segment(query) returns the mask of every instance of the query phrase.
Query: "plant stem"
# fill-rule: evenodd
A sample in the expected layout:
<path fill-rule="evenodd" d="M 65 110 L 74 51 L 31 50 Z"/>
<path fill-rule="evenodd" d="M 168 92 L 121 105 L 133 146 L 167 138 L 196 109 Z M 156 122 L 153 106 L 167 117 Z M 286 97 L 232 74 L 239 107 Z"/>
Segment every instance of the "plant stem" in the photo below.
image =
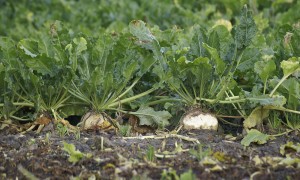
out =
<path fill-rule="evenodd" d="M 140 98 L 153 92 L 157 89 L 156 88 L 152 88 L 144 92 L 134 96 L 124 99 L 120 100 L 121 101 L 114 102 L 108 105 L 107 107 L 109 108 L 117 106 L 120 104 L 121 104 L 133 101 L 134 100 Z"/>
<path fill-rule="evenodd" d="M 272 97 L 273 95 L 279 87 L 292 73 L 289 74 L 285 76 L 283 76 L 283 77 L 278 83 L 275 87 L 271 92 L 269 96 Z"/>
<path fill-rule="evenodd" d="M 275 137 L 276 137 L 284 135 L 289 133 L 295 130 L 292 130 L 294 129 L 290 130 L 289 130 L 285 132 L 273 135 L 269 135 Z"/>
<path fill-rule="evenodd" d="M 165 99 L 161 99 L 153 101 L 150 102 L 145 105 L 149 106 L 154 105 L 166 102 L 181 102 L 184 100 L 172 98 L 167 98 Z"/>
<path fill-rule="evenodd" d="M 34 107 L 34 104 L 32 103 L 18 102 L 13 102 L 12 104 L 15 106 L 21 106 Z M 0 107 L 4 107 L 6 105 L 4 103 L 0 103 Z"/>
<path fill-rule="evenodd" d="M 132 84 L 132 85 L 127 88 L 122 94 L 118 96 L 118 99 L 117 97 L 114 101 L 113 99 L 113 103 L 120 99 L 125 95 L 136 85 L 139 80 L 139 78 L 135 80 Z"/>

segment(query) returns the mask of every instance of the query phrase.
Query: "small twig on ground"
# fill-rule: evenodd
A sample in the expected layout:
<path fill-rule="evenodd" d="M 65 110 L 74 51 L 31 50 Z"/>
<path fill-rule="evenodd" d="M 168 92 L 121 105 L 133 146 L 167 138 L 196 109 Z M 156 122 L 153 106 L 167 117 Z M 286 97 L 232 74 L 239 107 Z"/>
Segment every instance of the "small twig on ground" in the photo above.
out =
<path fill-rule="evenodd" d="M 174 138 L 179 138 L 186 141 L 193 142 L 199 144 L 201 143 L 197 140 L 199 139 L 193 138 L 191 138 L 186 136 L 175 134 L 166 134 L 164 135 L 157 135 L 145 136 L 129 137 L 123 137 L 123 139 L 162 139 L 176 137 Z"/>

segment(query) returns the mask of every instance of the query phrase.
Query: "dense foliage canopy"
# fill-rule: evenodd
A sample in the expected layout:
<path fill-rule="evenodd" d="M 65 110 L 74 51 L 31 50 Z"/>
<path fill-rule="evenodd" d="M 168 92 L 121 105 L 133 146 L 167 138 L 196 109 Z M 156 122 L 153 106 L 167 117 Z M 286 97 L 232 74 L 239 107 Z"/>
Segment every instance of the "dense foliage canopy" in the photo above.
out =
<path fill-rule="evenodd" d="M 100 0 L 80 1 L 48 0 L 40 1 L 30 0 L 10 1 L 0 1 L 0 103 L 2 119 L 33 120 L 41 113 L 49 113 L 55 119 L 63 118 L 72 115 L 81 115 L 90 110 L 111 114 L 115 112 L 131 113 L 139 117 L 141 125 L 156 125 L 162 128 L 177 119 L 171 117 L 187 107 L 200 107 L 219 116 L 238 116 L 244 119 L 244 127 L 251 128 L 261 124 L 264 118 L 271 122 L 280 121 L 286 122 L 291 128 L 299 128 L 300 100 L 300 12 L 300 2 L 287 0 L 265 1 L 261 0 L 247 1 L 166 0 L 136 1 Z"/>

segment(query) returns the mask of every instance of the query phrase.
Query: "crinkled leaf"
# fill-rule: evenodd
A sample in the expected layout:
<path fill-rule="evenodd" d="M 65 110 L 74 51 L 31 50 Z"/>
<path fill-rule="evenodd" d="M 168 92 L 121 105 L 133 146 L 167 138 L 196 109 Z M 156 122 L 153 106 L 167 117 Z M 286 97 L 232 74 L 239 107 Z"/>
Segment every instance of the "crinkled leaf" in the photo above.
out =
<path fill-rule="evenodd" d="M 153 126 L 158 125 L 159 127 L 163 127 L 169 124 L 168 120 L 173 116 L 167 111 L 155 111 L 153 108 L 149 107 L 141 107 L 139 110 L 133 113 L 132 114 L 136 115 L 140 120 L 140 125 L 144 125 Z"/>
<path fill-rule="evenodd" d="M 75 163 L 79 161 L 79 160 L 83 158 L 84 154 L 77 150 L 76 149 L 74 145 L 75 144 L 69 144 L 65 142 L 63 142 L 64 148 L 63 146 L 63 150 L 67 152 L 69 155 L 69 159 L 68 157 L 69 162 Z"/>
<path fill-rule="evenodd" d="M 259 61 L 255 63 L 254 67 L 254 71 L 257 73 L 264 83 L 265 83 L 270 76 L 272 76 L 272 75 L 276 69 L 276 65 L 274 61 L 273 60 L 269 60 L 267 61 Z"/>
<path fill-rule="evenodd" d="M 139 20 L 135 20 L 130 22 L 129 27 L 130 33 L 132 34 L 140 40 L 136 42 L 138 43 L 137 44 L 146 49 L 149 49 L 153 51 L 153 55 L 154 59 L 159 61 L 160 65 L 155 67 L 158 68 L 160 68 L 160 70 L 156 69 L 158 70 L 160 75 L 162 75 L 161 78 L 163 81 L 165 78 L 165 74 L 161 72 L 164 72 L 164 67 L 167 62 L 165 60 L 163 55 L 162 54 L 161 48 L 159 43 L 155 36 L 151 33 L 150 29 L 146 27 L 146 25 L 143 21 Z M 158 33 L 161 31 L 157 30 L 156 32 Z"/>
<path fill-rule="evenodd" d="M 284 96 L 280 95 L 270 97 L 269 95 L 257 95 L 259 96 L 255 96 L 251 98 L 249 98 L 249 101 L 255 104 L 258 104 L 264 106 L 270 105 L 275 106 L 281 107 L 286 104 L 286 98 Z"/>
<path fill-rule="evenodd" d="M 250 10 L 249 11 L 246 5 L 245 5 L 242 11 L 240 19 L 240 23 L 233 29 L 234 36 L 236 43 L 238 49 L 241 49 L 249 45 L 256 34 L 257 30 L 257 28 L 254 20 L 252 16 L 252 14 Z"/>
<path fill-rule="evenodd" d="M 255 129 L 251 129 L 246 136 L 242 139 L 241 144 L 244 146 L 248 146 L 252 143 L 255 142 L 259 144 L 265 144 L 270 138 L 270 136 L 266 134 L 264 134 L 259 131 Z"/>
<path fill-rule="evenodd" d="M 156 39 L 152 34 L 150 30 L 146 27 L 146 25 L 143 21 L 139 20 L 134 20 L 130 22 L 129 27 L 130 32 L 135 36 L 141 41 L 142 41 L 146 42 L 144 43 L 151 42 Z"/>
<path fill-rule="evenodd" d="M 263 120 L 269 116 L 269 109 L 265 109 L 264 107 L 258 107 L 254 109 L 251 113 L 244 121 L 244 127 L 247 128 L 251 128 L 256 126 L 262 124 Z"/>
<path fill-rule="evenodd" d="M 114 47 L 114 46 L 116 43 L 112 37 L 108 35 L 105 34 L 103 35 L 97 39 L 97 40 L 93 45 L 93 47 L 92 56 L 90 60 L 93 65 L 100 65 L 106 67 L 107 65 L 107 58 L 110 52 Z"/>
<path fill-rule="evenodd" d="M 45 53 L 34 58 L 29 58 L 25 60 L 25 62 L 26 66 L 33 70 L 34 70 L 43 75 L 49 74 L 51 77 L 55 76 L 58 69 L 58 65 L 56 65 L 54 59 L 51 58 L 46 56 Z"/>

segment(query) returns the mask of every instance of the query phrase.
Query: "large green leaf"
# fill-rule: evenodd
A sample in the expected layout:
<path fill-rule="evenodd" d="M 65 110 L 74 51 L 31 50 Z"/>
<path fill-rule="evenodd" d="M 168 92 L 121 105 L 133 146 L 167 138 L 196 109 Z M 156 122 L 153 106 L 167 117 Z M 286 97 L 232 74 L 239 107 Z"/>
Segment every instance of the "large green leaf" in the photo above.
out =
<path fill-rule="evenodd" d="M 206 35 L 207 33 L 203 28 L 198 25 L 194 25 L 192 30 L 193 34 L 191 45 L 190 44 L 191 49 L 191 53 L 196 57 L 204 57 L 206 55 L 206 51 L 204 47 L 203 48 L 203 43 L 207 43 L 208 39 L 207 35 Z"/>
<path fill-rule="evenodd" d="M 203 47 L 209 52 L 212 57 L 212 58 L 214 61 L 216 66 L 214 67 L 216 67 L 216 71 L 218 75 L 222 75 L 223 71 L 224 73 L 225 68 L 225 64 L 222 59 L 221 59 L 217 50 L 218 49 L 213 48 L 209 46 L 205 43 L 203 43 Z"/>
<path fill-rule="evenodd" d="M 52 77 L 53 77 L 58 74 L 57 73 L 59 66 L 56 65 L 54 59 L 51 58 L 46 56 L 45 53 L 34 58 L 29 58 L 25 60 L 25 63 L 27 67 L 38 72 L 39 73 L 43 75 L 47 75 L 47 74 L 51 76 Z"/>
<path fill-rule="evenodd" d="M 131 113 L 135 115 L 140 119 L 140 125 L 156 126 L 163 127 L 167 126 L 169 124 L 168 120 L 172 117 L 170 113 L 167 111 L 155 111 L 153 108 L 149 107 L 141 107 L 138 111 L 134 112 Z"/>
<path fill-rule="evenodd" d="M 272 75 L 276 69 L 276 66 L 274 61 L 270 60 L 266 61 L 259 61 L 255 63 L 254 67 L 254 71 L 257 73 L 264 83 L 267 81 L 270 76 L 272 76 Z"/>
<path fill-rule="evenodd" d="M 241 71 L 241 72 L 250 71 L 254 68 L 254 64 L 260 60 L 261 58 L 261 53 L 259 49 L 257 48 L 246 48 L 243 52 L 243 54 L 239 63 L 237 69 Z"/>

